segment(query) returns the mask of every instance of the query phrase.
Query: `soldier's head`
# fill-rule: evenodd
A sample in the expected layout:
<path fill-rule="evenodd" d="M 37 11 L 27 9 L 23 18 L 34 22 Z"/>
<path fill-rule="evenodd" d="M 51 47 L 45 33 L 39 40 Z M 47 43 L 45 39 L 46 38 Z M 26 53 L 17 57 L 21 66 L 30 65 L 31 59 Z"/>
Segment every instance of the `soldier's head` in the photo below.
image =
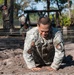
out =
<path fill-rule="evenodd" d="M 5 5 L 1 8 L 4 10 L 8 9 L 7 8 Z"/>
<path fill-rule="evenodd" d="M 50 31 L 51 25 L 50 26 L 51 22 L 50 19 L 47 17 L 40 17 L 38 21 L 38 24 L 37 24 L 40 35 L 44 38 L 47 38 Z"/>

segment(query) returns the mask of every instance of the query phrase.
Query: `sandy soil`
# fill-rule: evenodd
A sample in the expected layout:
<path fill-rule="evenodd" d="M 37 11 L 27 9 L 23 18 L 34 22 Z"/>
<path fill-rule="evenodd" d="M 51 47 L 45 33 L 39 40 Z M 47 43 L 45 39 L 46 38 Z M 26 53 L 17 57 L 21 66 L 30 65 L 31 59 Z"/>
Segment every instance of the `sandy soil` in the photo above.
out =
<path fill-rule="evenodd" d="M 15 37 L 17 38 L 10 37 L 6 36 L 8 37 L 3 36 L 1 37 L 0 35 L 0 75 L 42 75 L 40 74 L 45 75 L 74 75 L 74 43 L 68 43 L 70 42 L 65 43 L 65 48 L 67 59 L 66 64 L 62 64 L 61 68 L 57 71 L 51 71 L 51 72 L 47 70 L 43 67 L 41 71 L 34 72 L 30 70 L 26 69 L 25 65 L 26 67 L 26 65 L 23 58 L 23 53 L 22 55 L 23 51 L 23 46 L 24 40 L 20 38 L 22 37 Z"/>

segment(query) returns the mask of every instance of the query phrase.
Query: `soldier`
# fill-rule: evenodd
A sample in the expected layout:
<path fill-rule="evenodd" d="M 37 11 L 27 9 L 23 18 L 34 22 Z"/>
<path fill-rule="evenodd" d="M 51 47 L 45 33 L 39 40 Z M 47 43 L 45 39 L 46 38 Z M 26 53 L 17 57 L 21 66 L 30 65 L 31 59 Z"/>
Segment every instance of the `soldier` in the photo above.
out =
<path fill-rule="evenodd" d="M 25 22 L 25 18 L 24 13 L 20 15 L 22 16 L 19 17 L 19 20 L 21 24 L 21 28 L 24 26 Z"/>
<path fill-rule="evenodd" d="M 25 61 L 27 65 L 27 68 L 32 70 L 37 71 L 41 69 L 41 68 L 36 65 L 39 64 L 40 66 L 49 65 L 51 66 L 46 67 L 47 69 L 51 71 L 51 70 L 55 70 L 59 69 L 60 66 L 63 60 L 64 56 L 64 51 L 63 42 L 62 35 L 60 31 L 58 31 L 58 29 L 51 27 L 50 23 L 50 19 L 47 17 L 42 17 L 40 18 L 39 18 L 38 22 L 37 27 L 32 28 L 32 29 L 27 32 L 24 44 L 24 48 L 23 55 Z"/>
<path fill-rule="evenodd" d="M 7 6 L 4 5 L 2 8 L 3 21 L 3 27 L 5 31 L 9 31 L 10 27 L 9 14 Z"/>
<path fill-rule="evenodd" d="M 24 39 L 26 35 L 26 33 L 27 31 L 31 29 L 31 27 L 26 24 L 25 22 L 24 25 L 20 30 L 20 34 L 21 34 Z"/>

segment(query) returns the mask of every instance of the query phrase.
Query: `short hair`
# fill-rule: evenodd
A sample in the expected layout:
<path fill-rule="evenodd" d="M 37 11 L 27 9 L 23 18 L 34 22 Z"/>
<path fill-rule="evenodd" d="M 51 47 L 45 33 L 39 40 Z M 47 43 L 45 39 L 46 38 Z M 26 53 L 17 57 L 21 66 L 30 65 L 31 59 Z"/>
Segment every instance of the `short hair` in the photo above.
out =
<path fill-rule="evenodd" d="M 46 17 L 40 17 L 38 21 L 38 25 L 43 24 L 44 25 L 48 24 L 49 26 L 51 23 L 51 22 L 49 18 L 50 17 L 44 16 Z"/>

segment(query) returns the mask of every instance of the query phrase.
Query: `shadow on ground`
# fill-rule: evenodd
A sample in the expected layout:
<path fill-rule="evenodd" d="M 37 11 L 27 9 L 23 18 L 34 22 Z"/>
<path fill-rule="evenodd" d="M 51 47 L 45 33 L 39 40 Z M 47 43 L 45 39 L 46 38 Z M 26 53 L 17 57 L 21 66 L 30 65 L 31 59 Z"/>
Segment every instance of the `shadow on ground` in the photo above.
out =
<path fill-rule="evenodd" d="M 63 69 L 66 67 L 73 66 L 74 66 L 74 61 L 72 56 L 70 55 L 69 55 L 65 57 L 60 68 Z"/>
<path fill-rule="evenodd" d="M 0 50 L 10 49 L 14 49 L 21 48 L 22 49 L 24 44 L 24 40 L 20 37 L 4 37 L 0 38 Z"/>

